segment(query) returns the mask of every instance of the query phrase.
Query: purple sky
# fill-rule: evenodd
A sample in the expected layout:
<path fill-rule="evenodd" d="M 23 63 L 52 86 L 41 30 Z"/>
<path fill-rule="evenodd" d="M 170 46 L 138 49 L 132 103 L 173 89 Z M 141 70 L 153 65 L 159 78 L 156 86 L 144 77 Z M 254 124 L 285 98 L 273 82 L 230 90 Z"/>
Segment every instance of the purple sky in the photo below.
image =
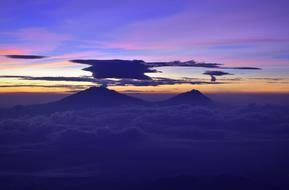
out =
<path fill-rule="evenodd" d="M 271 64 L 276 61 L 280 63 L 288 61 L 289 57 L 289 26 L 289 15 L 288 10 L 289 2 L 285 0 L 240 0 L 236 1 L 224 0 L 204 0 L 200 1 L 184 0 L 158 0 L 136 1 L 132 0 L 116 1 L 111 0 L 105 1 L 80 0 L 63 1 L 41 1 L 27 0 L 24 5 L 21 1 L 10 0 L 12 1 L 1 1 L 1 11 L 0 15 L 1 31 L 0 35 L 1 45 L 1 50 L 18 49 L 26 52 L 43 54 L 56 55 L 85 52 L 91 56 L 126 57 L 141 57 L 152 60 L 159 59 L 185 59 L 193 57 L 210 61 L 225 61 L 230 63 L 232 60 L 239 61 L 245 64 L 247 60 L 256 61 L 261 61 L 265 60 Z"/>
<path fill-rule="evenodd" d="M 58 76 L 80 76 L 90 74 L 80 70 L 86 66 L 68 63 L 68 59 L 142 59 L 146 61 L 169 61 L 178 60 L 185 61 L 193 59 L 199 61 L 223 63 L 227 66 L 254 66 L 263 68 L 262 72 L 233 71 L 233 78 L 242 77 L 248 80 L 252 78 L 269 78 L 268 84 L 271 85 L 266 91 L 275 92 L 289 92 L 288 88 L 282 86 L 275 88 L 270 82 L 274 78 L 285 80 L 288 84 L 289 42 L 289 0 L 159 0 L 138 1 L 134 0 L 108 0 L 104 1 L 96 0 L 57 0 L 53 1 L 45 0 L 40 1 L 30 0 L 22 1 L 18 0 L 0 1 L 0 55 L 15 54 L 45 55 L 52 58 L 41 60 L 33 60 L 9 59 L 4 56 L 0 56 L 0 75 Z M 204 77 L 209 80 L 210 76 L 203 76 L 202 71 L 182 70 L 173 68 L 165 70 L 161 77 Z M 14 81 L 0 79 L 1 85 L 18 84 Z M 235 91 L 242 91 L 241 87 L 234 87 Z M 223 89 L 215 89 L 216 92 Z"/>
<path fill-rule="evenodd" d="M 97 55 L 119 57 L 140 57 L 151 59 L 184 59 L 194 57 L 211 61 L 222 60 L 222 56 L 229 60 L 267 60 L 288 61 L 289 57 L 288 51 L 289 47 L 289 15 L 288 10 L 289 2 L 285 0 L 244 0 L 240 1 L 220 0 L 209 1 L 205 0 L 196 1 L 184 0 L 171 0 L 135 1 L 131 0 L 117 1 L 110 0 L 106 1 L 73 0 L 69 1 L 50 1 L 44 0 L 40 1 L 28 0 L 24 4 L 16 0 L 1 1 L 0 22 L 2 26 L 0 30 L 1 51 L 17 49 L 27 52 L 54 55 L 62 55 L 68 53 L 75 53 L 97 51 L 90 56 Z"/>

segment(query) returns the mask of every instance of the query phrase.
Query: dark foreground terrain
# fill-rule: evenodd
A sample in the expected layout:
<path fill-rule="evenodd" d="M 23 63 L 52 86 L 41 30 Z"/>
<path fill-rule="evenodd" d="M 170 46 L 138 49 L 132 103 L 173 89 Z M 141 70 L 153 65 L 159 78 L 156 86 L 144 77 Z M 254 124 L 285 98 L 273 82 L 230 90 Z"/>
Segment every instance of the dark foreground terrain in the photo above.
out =
<path fill-rule="evenodd" d="M 182 103 L 178 104 L 160 104 L 150 105 L 140 103 L 134 99 L 129 99 L 139 104 L 99 107 L 81 108 L 45 113 L 21 114 L 14 117 L 1 117 L 0 122 L 0 189 L 7 190 L 29 189 L 44 190 L 67 189 L 71 190 L 78 189 L 88 190 L 93 189 L 113 190 L 118 189 L 178 190 L 193 189 L 201 190 L 222 189 L 244 189 L 248 190 L 289 189 L 289 107 L 252 105 L 244 106 L 196 105 Z"/>

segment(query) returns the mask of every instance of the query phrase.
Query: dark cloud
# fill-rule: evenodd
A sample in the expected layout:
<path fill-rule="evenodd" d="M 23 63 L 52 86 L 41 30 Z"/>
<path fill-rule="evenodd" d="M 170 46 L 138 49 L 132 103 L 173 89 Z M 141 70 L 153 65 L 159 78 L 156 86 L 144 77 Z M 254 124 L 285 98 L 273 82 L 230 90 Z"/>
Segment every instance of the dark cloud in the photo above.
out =
<path fill-rule="evenodd" d="M 155 86 L 164 85 L 185 84 L 190 84 L 194 85 L 199 84 L 221 84 L 219 83 L 213 83 L 200 80 L 198 80 L 195 78 L 191 78 L 173 79 L 156 77 L 149 79 L 145 80 L 129 79 L 122 79 L 118 80 L 106 79 L 98 79 L 87 77 L 38 77 L 28 76 L 6 75 L 2 75 L 0 78 L 17 78 L 25 80 L 31 80 L 52 81 L 61 81 L 82 82 L 90 82 L 101 85 L 114 86 L 125 86 L 129 85 L 136 86 Z M 13 86 L 7 85 L 3 85 L 3 87 L 11 87 Z M 14 85 L 13 87 L 20 86 L 24 86 L 22 85 Z M 34 85 L 27 85 L 29 86 L 33 86 Z M 35 85 L 36 87 L 40 85 Z M 83 85 L 79 85 L 80 87 Z"/>
<path fill-rule="evenodd" d="M 157 67 L 172 66 L 189 67 L 195 67 L 212 68 L 218 68 L 223 64 L 215 63 L 211 63 L 197 62 L 193 61 L 195 60 L 192 60 L 183 62 L 179 61 L 165 62 L 146 62 L 145 64 L 149 66 L 150 67 Z"/>
<path fill-rule="evenodd" d="M 150 77 L 146 76 L 145 73 L 149 73 L 156 72 L 155 70 L 151 69 L 143 63 L 145 63 L 145 62 L 141 60 L 71 60 L 71 62 L 91 65 L 91 67 L 86 68 L 83 70 L 89 71 L 93 73 L 94 78 L 100 79 L 107 78 L 118 78 L 137 79 L 150 79 Z"/>
<path fill-rule="evenodd" d="M 284 84 L 288 84 L 289 82 L 286 78 L 280 78 L 264 77 L 263 78 L 261 77 L 262 78 L 258 77 L 256 78 L 247 78 L 250 79 L 257 80 L 261 80 L 267 83 L 272 83 L 270 84 L 275 83 Z"/>
<path fill-rule="evenodd" d="M 211 76 L 211 81 L 214 82 L 217 80 L 216 77 L 217 76 L 232 75 L 232 74 L 226 72 L 220 71 L 207 71 L 203 73 L 203 74 Z"/>
<path fill-rule="evenodd" d="M 150 73 L 159 72 L 151 68 L 164 67 L 200 67 L 204 68 L 227 69 L 244 69 L 248 70 L 261 69 L 254 67 L 223 67 L 222 64 L 216 63 L 207 63 L 201 62 L 199 63 L 192 60 L 183 62 L 179 61 L 165 62 L 146 62 L 142 60 L 121 60 L 115 59 L 117 60 L 71 60 L 71 62 L 76 63 L 91 65 L 91 67 L 86 68 L 83 70 L 89 71 L 93 73 L 93 77 L 97 79 L 111 78 L 128 79 L 134 79 L 145 80 L 152 79 L 148 76 L 144 74 Z"/>
<path fill-rule="evenodd" d="M 32 55 L 6 55 L 6 57 L 14 59 L 40 59 L 47 58 L 47 56 Z"/>
<path fill-rule="evenodd" d="M 249 79 L 258 80 L 262 80 L 268 83 L 287 83 L 289 82 L 285 79 L 287 78 L 278 78 L 264 77 L 257 77 L 253 78 L 249 78 Z"/>
<path fill-rule="evenodd" d="M 262 68 L 252 67 L 229 67 L 221 66 L 224 64 L 216 63 L 211 63 L 201 62 L 197 62 L 193 60 L 189 60 L 191 61 L 180 62 L 182 61 L 164 62 L 145 62 L 147 63 L 144 63 L 150 67 L 158 67 L 171 66 L 188 67 L 198 67 L 207 68 L 224 69 L 232 69 L 249 70 L 259 70 Z"/>
<path fill-rule="evenodd" d="M 29 84 L 16 84 L 14 85 L 0 85 L 0 88 L 7 88 L 24 87 L 36 87 L 53 88 L 66 88 L 72 90 L 82 90 L 89 87 L 90 86 L 84 85 L 45 85 Z"/>
<path fill-rule="evenodd" d="M 36 80 L 53 81 L 63 81 L 80 82 L 94 82 L 96 81 L 92 78 L 88 77 L 36 77 L 28 76 L 25 76 L 21 77 L 22 79 L 27 80 Z"/>
<path fill-rule="evenodd" d="M 255 67 L 219 67 L 222 69 L 230 69 L 245 70 L 261 70 L 261 68 Z"/>
<path fill-rule="evenodd" d="M 153 68 L 168 66 L 173 67 L 173 66 L 188 67 L 201 67 L 205 68 L 226 69 L 260 69 L 253 67 L 223 67 L 218 63 L 199 63 L 192 60 L 184 62 L 177 61 L 169 62 L 145 62 L 141 60 L 119 60 L 117 59 L 113 60 L 70 60 L 74 63 L 87 64 L 92 66 L 84 69 L 93 73 L 93 78 L 89 77 L 44 77 L 22 76 L 10 76 L 8 75 L 0 76 L 0 78 L 19 78 L 25 80 L 33 80 L 56 81 L 88 82 L 105 85 L 112 86 L 124 86 L 128 85 L 141 86 L 156 86 L 163 85 L 186 84 L 220 84 L 216 82 L 216 76 L 230 75 L 230 74 L 222 71 L 207 71 L 202 74 L 211 75 L 211 82 L 207 82 L 202 80 L 190 78 L 174 79 L 166 78 L 150 77 L 145 74 L 148 73 L 159 72 Z"/>
<path fill-rule="evenodd" d="M 219 76 L 228 75 L 233 75 L 231 74 L 226 72 L 220 71 L 207 71 L 202 74 L 209 75 Z"/>
<path fill-rule="evenodd" d="M 272 81 L 280 81 L 286 79 L 284 78 L 273 78 L 265 77 L 259 78 L 261 77 L 257 77 L 253 78 L 248 78 L 250 79 L 259 80 Z"/>
<path fill-rule="evenodd" d="M 170 66 L 193 67 L 215 68 L 219 68 L 221 64 L 215 63 L 198 63 L 192 60 L 193 61 L 179 62 L 181 61 L 165 62 L 145 62 L 142 60 L 71 60 L 71 62 L 91 65 L 92 66 L 84 69 L 84 70 L 92 72 L 94 77 L 98 79 L 107 78 L 115 78 L 134 79 L 138 79 L 142 80 L 147 79 L 152 79 L 148 76 L 144 73 L 152 73 L 157 71 L 151 68 L 158 67 Z"/>
<path fill-rule="evenodd" d="M 0 78 L 17 78 L 25 80 L 34 80 L 51 81 L 63 81 L 80 82 L 95 82 L 96 80 L 90 77 L 37 77 L 29 76 L 13 75 L 2 75 Z"/>
<path fill-rule="evenodd" d="M 213 83 L 199 80 L 191 79 L 178 79 L 160 78 L 152 78 L 152 80 L 140 80 L 124 79 L 116 81 L 112 80 L 108 80 L 102 81 L 102 83 L 106 83 L 107 85 L 116 86 L 125 86 L 129 85 L 138 86 L 155 86 L 166 85 L 185 84 L 197 85 L 202 84 L 222 84 L 220 83 Z"/>

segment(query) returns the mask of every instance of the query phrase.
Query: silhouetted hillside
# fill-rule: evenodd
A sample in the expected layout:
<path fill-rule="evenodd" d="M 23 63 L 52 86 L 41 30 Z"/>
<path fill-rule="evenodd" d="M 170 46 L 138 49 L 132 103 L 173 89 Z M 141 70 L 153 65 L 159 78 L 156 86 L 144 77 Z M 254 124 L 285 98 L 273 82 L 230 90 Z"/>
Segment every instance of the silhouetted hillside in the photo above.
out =
<path fill-rule="evenodd" d="M 43 114 L 71 110 L 75 110 L 91 108 L 97 108 L 116 107 L 120 106 L 133 105 L 146 105 L 148 106 L 157 104 L 158 105 L 176 105 L 180 104 L 197 105 L 210 105 L 214 102 L 200 92 L 196 90 L 194 90 L 177 95 L 174 97 L 164 101 L 153 103 L 149 102 L 114 91 L 109 89 L 105 87 L 91 87 L 87 89 L 66 97 L 58 101 L 53 102 L 45 104 L 41 104 L 26 106 L 19 105 L 14 107 L 11 109 L 4 110 L 0 112 L 0 117 L 13 117 L 21 115 L 30 114 Z"/>
<path fill-rule="evenodd" d="M 52 103 L 53 104 L 59 107 L 76 108 L 80 108 L 99 107 L 113 106 L 126 105 L 130 105 L 145 104 L 145 102 L 139 99 L 125 95 L 109 89 L 105 87 L 90 87 L 90 88 L 67 97 L 59 101 Z"/>
<path fill-rule="evenodd" d="M 161 104 L 168 105 L 184 104 L 197 105 L 208 105 L 213 103 L 213 101 L 211 100 L 199 91 L 194 89 L 191 91 L 179 94 L 165 101 L 161 102 Z"/>

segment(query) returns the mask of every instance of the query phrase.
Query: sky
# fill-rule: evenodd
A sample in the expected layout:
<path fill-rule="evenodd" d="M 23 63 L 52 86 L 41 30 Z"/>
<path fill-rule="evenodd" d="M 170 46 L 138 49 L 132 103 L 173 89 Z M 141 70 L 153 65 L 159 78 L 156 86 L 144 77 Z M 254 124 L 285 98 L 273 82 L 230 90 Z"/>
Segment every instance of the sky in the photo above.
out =
<path fill-rule="evenodd" d="M 22 1 L 18 0 L 0 1 L 0 93 L 71 93 L 75 91 L 84 89 L 92 85 L 105 84 L 118 91 L 130 93 L 177 93 L 195 88 L 207 93 L 256 93 L 285 94 L 289 93 L 289 2 L 284 0 L 157 0 L 136 1 L 132 0 L 69 0 L 43 0 L 39 1 L 31 0 Z M 142 78 L 128 77 L 128 74 L 135 72 L 128 64 L 124 64 L 126 75 L 117 74 L 119 78 L 111 74 L 114 70 L 118 71 L 114 64 L 99 67 L 94 64 L 86 64 L 86 59 L 95 60 L 117 59 L 132 60 L 142 60 L 146 63 L 179 61 L 183 63 L 192 59 L 198 64 L 207 63 L 212 64 L 208 67 L 191 65 L 184 67 L 176 63 L 161 67 L 153 66 L 147 69 L 151 71 L 142 73 Z M 217 67 L 212 67 L 213 63 L 223 64 Z M 81 70 L 89 67 L 93 69 Z M 246 69 L 247 67 L 259 69 Z"/>
<path fill-rule="evenodd" d="M 0 189 L 62 189 L 116 189 L 120 190 L 165 189 L 241 189 L 289 189 L 289 140 L 289 0 L 0 0 Z M 102 88 L 93 88 L 75 95 L 70 95 L 92 86 L 102 86 L 117 91 L 122 94 Z M 123 94 L 158 102 L 152 103 L 126 97 Z M 207 106 L 198 104 L 205 98 L 211 98 Z M 168 98 L 189 91 L 172 99 Z"/>

